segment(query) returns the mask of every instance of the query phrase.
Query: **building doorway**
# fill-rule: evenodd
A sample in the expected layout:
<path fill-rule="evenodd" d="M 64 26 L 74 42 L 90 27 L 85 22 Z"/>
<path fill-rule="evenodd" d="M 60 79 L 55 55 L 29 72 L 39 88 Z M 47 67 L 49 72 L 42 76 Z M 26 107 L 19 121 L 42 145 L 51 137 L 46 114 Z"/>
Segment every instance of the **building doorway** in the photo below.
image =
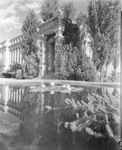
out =
<path fill-rule="evenodd" d="M 46 74 L 54 74 L 55 72 L 55 63 L 54 65 L 55 61 L 55 42 L 54 33 L 53 35 L 49 35 L 47 39 L 47 43 L 46 56 Z"/>

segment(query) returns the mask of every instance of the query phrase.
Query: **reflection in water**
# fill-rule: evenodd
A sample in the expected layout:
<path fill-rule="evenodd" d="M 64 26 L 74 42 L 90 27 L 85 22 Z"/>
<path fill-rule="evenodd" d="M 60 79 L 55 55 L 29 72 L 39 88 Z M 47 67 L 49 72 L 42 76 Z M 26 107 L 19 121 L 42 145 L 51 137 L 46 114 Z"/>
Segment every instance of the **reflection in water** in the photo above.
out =
<path fill-rule="evenodd" d="M 119 147 L 117 147 L 117 141 L 120 140 L 120 131 L 119 96 L 117 90 L 115 89 L 112 91 L 106 88 L 93 88 L 83 87 L 80 92 L 75 86 L 76 90 L 67 93 L 66 86 L 57 86 L 53 85 L 47 87 L 42 84 L 43 86 L 24 87 L 16 86 L 1 86 L 0 89 L 0 110 L 6 113 L 9 113 L 16 117 L 20 119 L 19 125 L 12 125 L 12 123 L 7 124 L 7 128 L 4 129 L 0 121 L 0 149 L 4 149 L 9 150 L 10 148 L 13 150 L 28 150 L 26 149 L 33 150 L 75 150 L 119 150 Z M 10 130 L 12 134 L 8 134 L 5 130 L 8 128 L 12 130 Z M 10 122 L 11 118 L 9 117 L 6 122 Z M 6 120 L 4 115 L 2 119 Z M 58 89 L 57 93 L 54 91 Z M 14 128 L 10 127 L 14 126 Z"/>

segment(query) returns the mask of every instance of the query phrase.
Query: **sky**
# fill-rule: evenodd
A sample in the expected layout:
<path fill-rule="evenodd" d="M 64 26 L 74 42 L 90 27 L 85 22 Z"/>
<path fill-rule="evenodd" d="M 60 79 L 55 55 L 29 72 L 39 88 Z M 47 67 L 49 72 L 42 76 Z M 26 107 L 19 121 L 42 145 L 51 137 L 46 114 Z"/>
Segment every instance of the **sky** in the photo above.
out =
<path fill-rule="evenodd" d="M 28 10 L 30 9 L 34 9 L 37 15 L 39 16 L 40 11 L 43 0 L 0 0 L 0 42 L 1 42 L 7 39 L 11 39 L 22 34 L 21 30 L 22 24 L 24 20 Z M 75 7 L 78 11 L 82 11 L 82 12 L 86 13 L 87 7 L 87 0 L 60 0 L 60 2 L 61 4 L 66 3 L 70 1 L 72 1 L 73 2 Z"/>

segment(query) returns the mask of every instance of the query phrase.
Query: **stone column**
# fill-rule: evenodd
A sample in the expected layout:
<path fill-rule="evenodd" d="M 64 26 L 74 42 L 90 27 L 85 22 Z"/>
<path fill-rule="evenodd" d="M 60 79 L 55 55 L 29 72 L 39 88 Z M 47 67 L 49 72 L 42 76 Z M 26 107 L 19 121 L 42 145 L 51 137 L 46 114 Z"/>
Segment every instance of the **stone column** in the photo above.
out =
<path fill-rule="evenodd" d="M 16 91 L 16 103 L 18 103 L 18 88 Z"/>
<path fill-rule="evenodd" d="M 20 58 L 20 47 L 18 50 L 18 56 L 19 62 L 21 65 Z"/>
<path fill-rule="evenodd" d="M 9 89 L 8 85 L 5 85 L 4 90 L 4 95 L 5 93 L 4 100 L 4 112 L 7 113 L 8 111 L 8 104 L 7 106 L 9 99 Z"/>
<path fill-rule="evenodd" d="M 45 68 L 46 70 L 45 65 L 45 57 L 46 43 L 46 37 L 43 35 L 41 35 L 40 38 L 40 59 L 39 72 L 39 77 L 43 77 L 45 73 Z"/>
<path fill-rule="evenodd" d="M 24 94 L 25 89 L 23 87 L 22 92 L 22 97 Z"/>
<path fill-rule="evenodd" d="M 10 65 L 10 60 L 9 62 L 10 57 L 10 53 L 9 44 L 9 40 L 6 40 L 6 46 L 5 53 L 4 57 L 5 55 L 4 62 L 5 67 L 4 70 L 5 72 L 9 69 Z"/>
<path fill-rule="evenodd" d="M 20 65 L 22 62 L 22 55 L 20 51 Z"/>
<path fill-rule="evenodd" d="M 18 51 L 17 55 L 18 53 L 17 57 L 18 62 L 19 64 L 19 47 L 17 51 Z"/>
<path fill-rule="evenodd" d="M 19 63 L 19 49 L 17 47 L 17 63 Z"/>
<path fill-rule="evenodd" d="M 9 89 L 8 85 L 5 85 L 4 90 L 4 94 L 5 94 L 4 99 L 4 103 L 6 106 L 9 100 Z"/>
<path fill-rule="evenodd" d="M 12 57 L 11 58 L 12 60 L 11 61 L 13 66 L 13 54 L 14 56 L 13 52 L 13 48 L 12 51 Z"/>
<path fill-rule="evenodd" d="M 13 49 L 13 54 L 14 52 L 13 57 L 13 63 L 15 63 L 15 49 Z"/>
<path fill-rule="evenodd" d="M 15 89 L 13 89 L 13 103 L 15 103 Z"/>
<path fill-rule="evenodd" d="M 8 100 L 10 100 L 10 87 L 8 87 Z"/>
<path fill-rule="evenodd" d="M 11 102 L 13 102 L 13 88 L 11 88 Z"/>
<path fill-rule="evenodd" d="M 15 62 L 16 64 L 16 57 L 17 53 L 16 52 L 17 52 L 15 48 Z"/>
<path fill-rule="evenodd" d="M 41 117 L 42 119 L 44 108 L 44 94 L 43 93 L 39 93 L 41 94 Z"/>
<path fill-rule="evenodd" d="M 14 49 L 11 51 L 13 51 L 13 55 L 12 58 L 14 64 Z"/>
<path fill-rule="evenodd" d="M 9 59 L 9 63 L 11 66 L 11 50 L 8 51 L 10 52 Z"/>
<path fill-rule="evenodd" d="M 11 66 L 12 64 L 12 48 L 11 50 Z"/>
<path fill-rule="evenodd" d="M 21 101 L 21 89 L 19 89 L 19 104 Z"/>
<path fill-rule="evenodd" d="M 56 30 L 54 30 L 56 34 L 55 37 L 55 72 L 58 73 L 59 71 L 59 52 L 60 52 L 63 41 L 63 35 L 62 34 L 63 30 L 61 26 L 60 24 Z"/>

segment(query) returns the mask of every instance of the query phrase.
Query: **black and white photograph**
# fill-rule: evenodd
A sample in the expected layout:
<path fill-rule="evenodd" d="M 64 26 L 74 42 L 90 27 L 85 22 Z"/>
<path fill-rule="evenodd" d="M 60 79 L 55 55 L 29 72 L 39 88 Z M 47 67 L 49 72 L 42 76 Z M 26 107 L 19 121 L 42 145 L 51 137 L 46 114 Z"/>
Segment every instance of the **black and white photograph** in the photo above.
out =
<path fill-rule="evenodd" d="M 122 5 L 121 0 L 0 0 L 0 150 L 122 150 L 122 96 L 121 89 L 122 77 L 121 73 L 122 55 Z"/>

